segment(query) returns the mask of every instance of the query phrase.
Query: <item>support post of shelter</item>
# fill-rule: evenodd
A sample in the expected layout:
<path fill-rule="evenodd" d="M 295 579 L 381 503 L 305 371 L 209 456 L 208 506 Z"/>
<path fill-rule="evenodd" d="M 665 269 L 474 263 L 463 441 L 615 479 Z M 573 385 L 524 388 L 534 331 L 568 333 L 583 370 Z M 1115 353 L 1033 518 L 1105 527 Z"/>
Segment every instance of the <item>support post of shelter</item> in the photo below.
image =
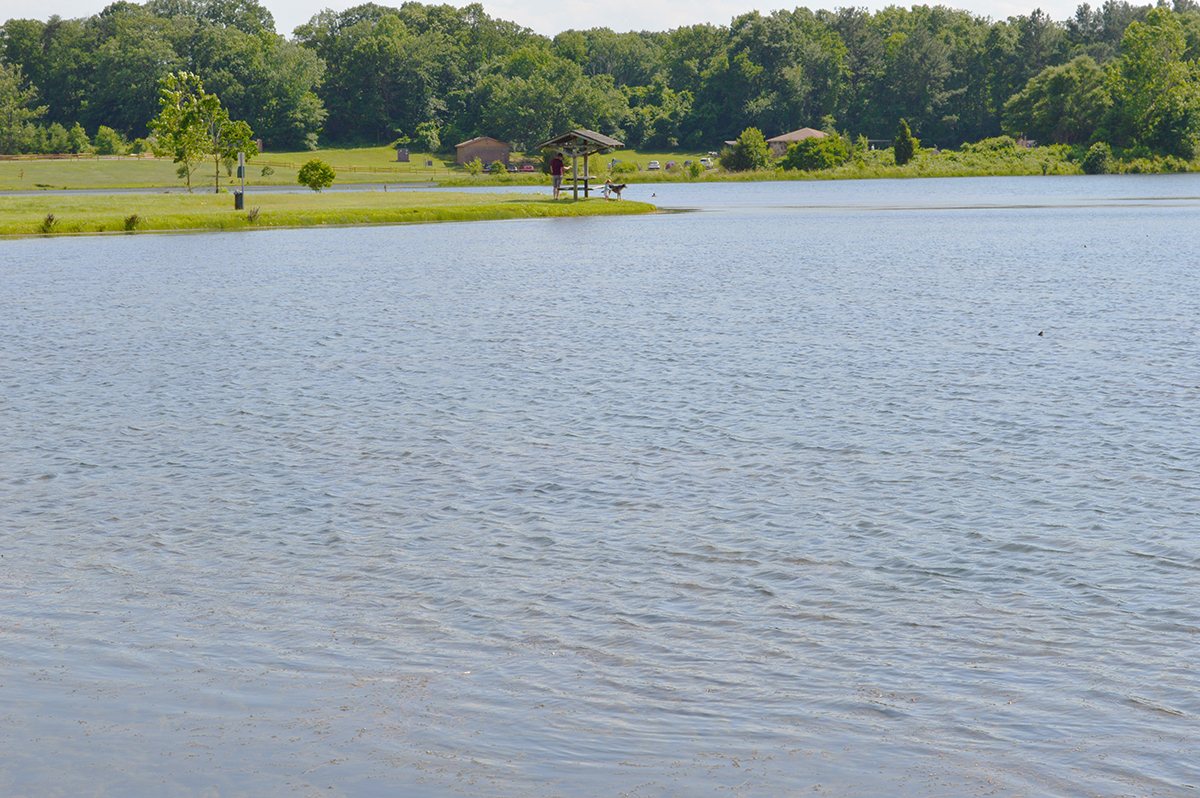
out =
<path fill-rule="evenodd" d="M 552 150 L 572 157 L 573 196 L 577 201 L 580 178 L 578 168 L 578 160 L 581 155 L 584 159 L 584 171 L 583 178 L 585 199 L 589 193 L 589 158 L 591 154 L 607 153 L 624 146 L 622 142 L 589 130 L 577 129 L 538 144 L 536 149 L 545 150 Z"/>

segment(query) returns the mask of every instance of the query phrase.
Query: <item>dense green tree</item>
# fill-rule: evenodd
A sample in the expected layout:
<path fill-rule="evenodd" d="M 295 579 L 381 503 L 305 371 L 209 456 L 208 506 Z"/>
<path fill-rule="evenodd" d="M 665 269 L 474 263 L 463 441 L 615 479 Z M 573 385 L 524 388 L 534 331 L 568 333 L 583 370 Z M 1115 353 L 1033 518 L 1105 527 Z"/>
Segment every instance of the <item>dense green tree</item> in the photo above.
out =
<path fill-rule="evenodd" d="M 274 147 L 315 146 L 317 135 L 341 142 L 390 142 L 399 131 L 434 130 L 441 145 L 484 134 L 530 144 L 569 125 L 586 125 L 642 146 L 711 149 L 750 126 L 775 136 L 833 114 L 839 127 L 874 139 L 888 138 L 902 117 L 924 141 L 948 145 L 995 136 L 1017 124 L 1040 139 L 1082 140 L 1093 115 L 1095 70 L 1071 59 L 1087 55 L 1106 74 L 1113 105 L 1102 128 L 1114 145 L 1180 154 L 1190 151 L 1190 62 L 1200 58 L 1200 9 L 1194 0 L 1172 0 L 1175 9 L 1107 0 L 1098 9 L 1082 3 L 1072 19 L 1059 23 L 1040 11 L 996 21 L 942 5 L 811 11 L 807 8 L 738 15 L 729 25 L 691 25 L 664 32 L 617 33 L 608 28 L 564 31 L 551 40 L 517 24 L 489 17 L 479 2 L 460 8 L 408 0 L 397 7 L 373 3 L 319 13 L 288 37 L 277 35 L 271 13 L 257 0 L 119 0 L 86 19 L 9 20 L 0 27 L 0 58 L 38 88 L 47 124 L 69 129 L 77 122 L 93 133 L 102 125 L 131 138 L 143 135 L 158 109 L 158 80 L 181 70 L 198 75 L 234 119 L 243 119 Z M 1159 70 L 1137 37 L 1159 39 L 1168 19 L 1182 35 L 1182 52 L 1172 44 Z M 50 148 L 51 131 L 28 122 L 20 136 L 22 147 Z M 1123 44 L 1131 24 L 1142 32 Z"/>
<path fill-rule="evenodd" d="M 919 150 L 919 140 L 914 138 L 905 119 L 900 119 L 897 126 L 895 138 L 893 140 L 893 147 L 894 159 L 897 166 L 904 166 L 913 159 Z"/>
<path fill-rule="evenodd" d="M 1122 54 L 1111 70 L 1113 106 L 1102 138 L 1117 145 L 1143 147 L 1155 152 L 1189 158 L 1194 157 L 1200 144 L 1200 64 L 1184 60 L 1187 44 L 1183 25 L 1179 16 L 1165 9 L 1157 8 L 1149 12 L 1144 23 L 1134 22 L 1127 29 L 1122 40 Z"/>
<path fill-rule="evenodd" d="M 809 171 L 833 168 L 846 162 L 850 156 L 850 148 L 841 136 L 828 135 L 824 137 L 812 137 L 796 142 L 789 146 L 786 154 L 781 163 L 782 168 L 789 170 L 805 170 Z"/>
<path fill-rule="evenodd" d="M 1023 89 L 1012 97 L 1004 107 L 1004 130 L 1015 136 L 1025 136 L 1045 142 L 1072 144 L 1088 142 L 1102 122 L 1112 103 L 1106 74 L 1090 56 L 1082 55 L 1065 65 L 1049 67 L 1029 81 Z"/>
<path fill-rule="evenodd" d="M 1097 142 L 1089 148 L 1081 164 L 1083 171 L 1088 175 L 1110 173 L 1112 156 L 1110 146 L 1103 142 Z"/>
<path fill-rule="evenodd" d="M 126 3 L 116 3 L 108 7 L 91 22 L 96 45 L 91 55 L 92 70 L 86 99 L 80 105 L 77 118 L 90 130 L 105 125 L 132 137 L 143 137 L 148 132 L 147 124 L 158 108 L 159 80 L 183 66 L 170 39 L 171 21 L 147 13 L 142 7 Z"/>
<path fill-rule="evenodd" d="M 0 60 L 0 154 L 10 154 L 21 151 L 21 144 L 31 121 L 45 114 L 47 107 L 32 105 L 37 93 L 36 87 L 26 84 L 20 66 L 11 66 Z"/>
<path fill-rule="evenodd" d="M 743 130 L 734 144 L 724 149 L 720 157 L 720 166 L 729 171 L 747 171 L 766 168 L 772 160 L 771 152 L 763 134 L 759 129 L 751 127 Z"/>
<path fill-rule="evenodd" d="M 325 161 L 318 159 L 310 159 L 298 170 L 297 179 L 299 184 L 304 185 L 317 192 L 332 185 L 336 176 L 335 170 Z"/>
<path fill-rule="evenodd" d="M 479 115 L 473 127 L 481 133 L 508 141 L 518 148 L 528 148 L 565 130 L 582 127 L 607 134 L 620 134 L 620 126 L 628 113 L 627 101 L 608 75 L 586 76 L 578 63 L 556 56 L 549 50 L 531 47 L 522 49 L 496 64 L 480 78 L 470 98 Z"/>

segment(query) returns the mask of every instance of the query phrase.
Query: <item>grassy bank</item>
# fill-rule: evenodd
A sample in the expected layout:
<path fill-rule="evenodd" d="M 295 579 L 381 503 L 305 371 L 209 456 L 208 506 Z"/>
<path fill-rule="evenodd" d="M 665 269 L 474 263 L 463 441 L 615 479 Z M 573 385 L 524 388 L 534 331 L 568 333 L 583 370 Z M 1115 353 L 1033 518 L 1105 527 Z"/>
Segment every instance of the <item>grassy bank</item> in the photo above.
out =
<path fill-rule="evenodd" d="M 595 216 L 653 212 L 652 205 L 630 201 L 606 201 L 602 199 L 552 201 L 548 196 L 520 194 L 472 194 L 411 191 L 246 195 L 245 211 L 234 210 L 234 198 L 231 194 L 75 195 L 0 197 L 0 236 L 19 236 L 198 230 L 221 230 L 335 225 L 394 224 L 421 222 Z"/>
<path fill-rule="evenodd" d="M 923 150 L 913 162 L 898 168 L 890 150 L 862 151 L 841 167 L 813 172 L 769 168 L 750 172 L 732 173 L 710 168 L 693 177 L 681 164 L 699 160 L 699 155 L 690 153 L 651 153 L 625 149 L 590 159 L 589 173 L 603 180 L 612 161 L 641 165 L 642 170 L 614 174 L 616 183 L 698 182 L 1082 174 L 1083 148 L 1062 146 L 994 148 L 983 142 L 956 150 Z M 472 174 L 443 155 L 413 152 L 409 163 L 396 163 L 394 150 L 386 146 L 261 154 L 248 165 L 246 185 L 252 190 L 256 186 L 296 185 L 297 169 L 314 156 L 331 164 L 337 172 L 336 185 L 369 183 L 395 185 L 418 183 L 457 186 L 549 185 L 550 176 L 539 173 Z M 122 158 L 0 161 L 0 191 L 60 189 L 138 188 L 182 188 L 183 183 L 175 174 L 176 165 L 166 159 L 126 157 Z M 1116 152 L 1112 172 L 1152 172 L 1200 171 L 1200 161 L 1189 163 L 1175 159 L 1127 158 Z M 212 190 L 213 166 L 207 163 L 198 169 L 192 181 L 196 191 Z M 650 160 L 680 165 L 674 169 L 647 170 Z M 221 186 L 231 186 L 234 182 L 221 170 Z"/>

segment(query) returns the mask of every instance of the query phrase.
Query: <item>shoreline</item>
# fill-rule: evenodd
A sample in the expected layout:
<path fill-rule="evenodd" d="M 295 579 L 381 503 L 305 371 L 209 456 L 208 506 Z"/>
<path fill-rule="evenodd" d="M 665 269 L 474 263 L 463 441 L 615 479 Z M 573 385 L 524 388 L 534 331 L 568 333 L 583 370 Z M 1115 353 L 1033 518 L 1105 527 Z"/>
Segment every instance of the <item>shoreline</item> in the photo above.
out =
<path fill-rule="evenodd" d="M 608 201 L 598 198 L 553 201 L 548 196 L 510 193 L 493 194 L 413 191 L 395 192 L 349 191 L 330 193 L 256 193 L 243 210 L 235 210 L 233 194 L 89 193 L 83 194 L 0 195 L 0 239 L 114 234 L 190 232 L 194 231 L 290 229 L 320 227 L 373 226 L 427 223 L 612 216 L 653 213 L 659 210 L 653 205 L 632 200 Z"/>

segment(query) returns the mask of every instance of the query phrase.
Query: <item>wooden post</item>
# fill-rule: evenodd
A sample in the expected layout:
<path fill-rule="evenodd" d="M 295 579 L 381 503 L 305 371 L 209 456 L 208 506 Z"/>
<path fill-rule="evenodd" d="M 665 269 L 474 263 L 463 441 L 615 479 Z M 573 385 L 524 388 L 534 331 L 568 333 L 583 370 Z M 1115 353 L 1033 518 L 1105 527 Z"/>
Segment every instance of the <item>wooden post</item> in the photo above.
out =
<path fill-rule="evenodd" d="M 573 160 L 572 164 L 573 182 L 573 199 L 578 200 L 578 170 L 577 166 L 578 162 L 578 156 L 577 152 L 573 151 L 572 156 Z"/>

